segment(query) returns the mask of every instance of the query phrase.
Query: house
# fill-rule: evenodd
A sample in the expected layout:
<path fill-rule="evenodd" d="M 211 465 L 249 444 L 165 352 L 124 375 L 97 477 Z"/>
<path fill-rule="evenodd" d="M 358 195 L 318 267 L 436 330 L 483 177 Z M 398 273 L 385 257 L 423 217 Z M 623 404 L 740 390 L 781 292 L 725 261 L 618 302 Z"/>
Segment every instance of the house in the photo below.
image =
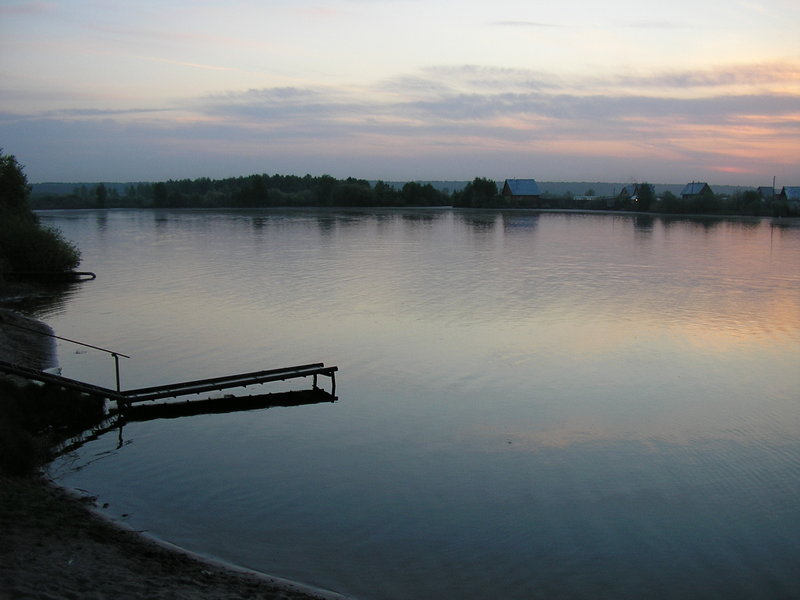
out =
<path fill-rule="evenodd" d="M 541 196 L 541 192 L 538 185 L 534 179 L 506 179 L 503 186 L 502 192 L 502 196 L 511 203 L 526 203 L 538 200 Z"/>
<path fill-rule="evenodd" d="M 623 187 L 619 195 L 620 198 L 628 200 L 632 200 L 634 201 L 638 200 L 639 191 L 639 184 L 634 184 L 632 190 L 633 191 L 629 191 L 627 186 Z"/>
<path fill-rule="evenodd" d="M 764 202 L 770 203 L 774 200 L 775 192 L 774 187 L 770 186 L 760 186 L 757 188 L 757 192 Z"/>
<path fill-rule="evenodd" d="M 800 186 L 784 186 L 781 191 L 779 197 L 781 201 L 786 202 L 790 209 L 795 211 L 800 210 Z"/>
<path fill-rule="evenodd" d="M 681 192 L 681 197 L 684 199 L 690 199 L 713 193 L 708 184 L 704 182 L 692 182 L 685 185 Z"/>

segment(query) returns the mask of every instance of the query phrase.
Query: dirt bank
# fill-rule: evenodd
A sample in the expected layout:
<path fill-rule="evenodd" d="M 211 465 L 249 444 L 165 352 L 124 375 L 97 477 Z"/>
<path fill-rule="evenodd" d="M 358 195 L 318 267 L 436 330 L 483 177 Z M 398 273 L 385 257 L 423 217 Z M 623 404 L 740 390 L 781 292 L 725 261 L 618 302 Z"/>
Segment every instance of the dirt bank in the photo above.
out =
<path fill-rule="evenodd" d="M 0 581 L 0 597 L 49 600 L 65 598 L 126 599 L 237 599 L 244 598 L 301 600 L 316 597 L 288 585 L 262 577 L 230 570 L 163 547 L 131 531 L 120 529 L 88 511 L 85 503 L 38 479 L 4 479 L 0 480 Z"/>

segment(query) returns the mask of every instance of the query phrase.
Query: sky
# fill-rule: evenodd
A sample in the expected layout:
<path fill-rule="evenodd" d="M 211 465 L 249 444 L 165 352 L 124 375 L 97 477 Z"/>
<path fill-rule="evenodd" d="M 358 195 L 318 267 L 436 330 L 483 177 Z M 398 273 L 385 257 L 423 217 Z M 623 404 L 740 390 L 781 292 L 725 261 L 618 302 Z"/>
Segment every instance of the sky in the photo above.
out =
<path fill-rule="evenodd" d="M 534 178 L 541 181 L 583 181 L 680 183 L 691 181 L 738 185 L 800 185 L 800 2 L 793 0 L 674 0 L 668 2 L 563 0 L 458 0 L 191 0 L 0 0 L 0 149 L 17 157 L 31 182 L 152 181 L 203 177 L 220 178 L 260 173 L 329 175 L 387 181 Z"/>

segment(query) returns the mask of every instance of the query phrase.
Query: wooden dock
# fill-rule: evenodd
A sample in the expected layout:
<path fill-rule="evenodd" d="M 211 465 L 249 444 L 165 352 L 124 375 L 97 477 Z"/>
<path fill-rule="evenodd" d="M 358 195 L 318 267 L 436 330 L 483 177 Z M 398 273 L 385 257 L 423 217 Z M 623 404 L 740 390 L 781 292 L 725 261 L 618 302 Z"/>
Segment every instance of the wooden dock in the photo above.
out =
<path fill-rule="evenodd" d="M 338 367 L 315 363 L 284 368 L 265 370 L 213 378 L 196 380 L 122 391 L 114 390 L 57 375 L 23 367 L 0 360 L 0 371 L 30 380 L 57 385 L 69 389 L 115 401 L 122 412 L 132 404 L 169 398 L 176 398 L 212 392 L 298 378 L 313 377 L 313 390 L 318 390 L 318 376 L 325 376 L 331 379 L 331 397 L 335 397 L 336 384 L 335 377 Z"/>
<path fill-rule="evenodd" d="M 317 389 L 317 376 L 322 375 L 332 378 L 332 389 L 331 394 L 335 396 L 335 374 L 337 367 L 325 367 L 322 362 L 285 368 L 266 370 L 221 377 L 135 389 L 122 392 L 125 402 L 129 404 L 154 400 L 184 396 L 271 382 L 313 376 L 313 387 Z"/>

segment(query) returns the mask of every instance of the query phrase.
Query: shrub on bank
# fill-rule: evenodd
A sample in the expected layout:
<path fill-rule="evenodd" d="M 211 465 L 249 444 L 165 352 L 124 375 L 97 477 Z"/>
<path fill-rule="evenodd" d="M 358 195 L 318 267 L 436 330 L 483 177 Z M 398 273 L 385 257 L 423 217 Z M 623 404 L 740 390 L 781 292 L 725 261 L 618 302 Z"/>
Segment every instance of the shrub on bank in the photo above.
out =
<path fill-rule="evenodd" d="M 65 239 L 60 231 L 49 227 L 44 227 L 33 221 L 18 217 L 10 217 L 0 222 L 0 272 L 20 272 L 24 271 L 57 272 L 73 270 L 80 264 L 80 252 L 74 244 Z"/>
<path fill-rule="evenodd" d="M 64 238 L 59 230 L 42 226 L 28 204 L 28 198 L 30 191 L 25 174 L 14 156 L 0 153 L 0 281 L 4 272 L 35 271 L 59 272 L 72 270 L 80 264 L 80 253 L 76 246 Z"/>

